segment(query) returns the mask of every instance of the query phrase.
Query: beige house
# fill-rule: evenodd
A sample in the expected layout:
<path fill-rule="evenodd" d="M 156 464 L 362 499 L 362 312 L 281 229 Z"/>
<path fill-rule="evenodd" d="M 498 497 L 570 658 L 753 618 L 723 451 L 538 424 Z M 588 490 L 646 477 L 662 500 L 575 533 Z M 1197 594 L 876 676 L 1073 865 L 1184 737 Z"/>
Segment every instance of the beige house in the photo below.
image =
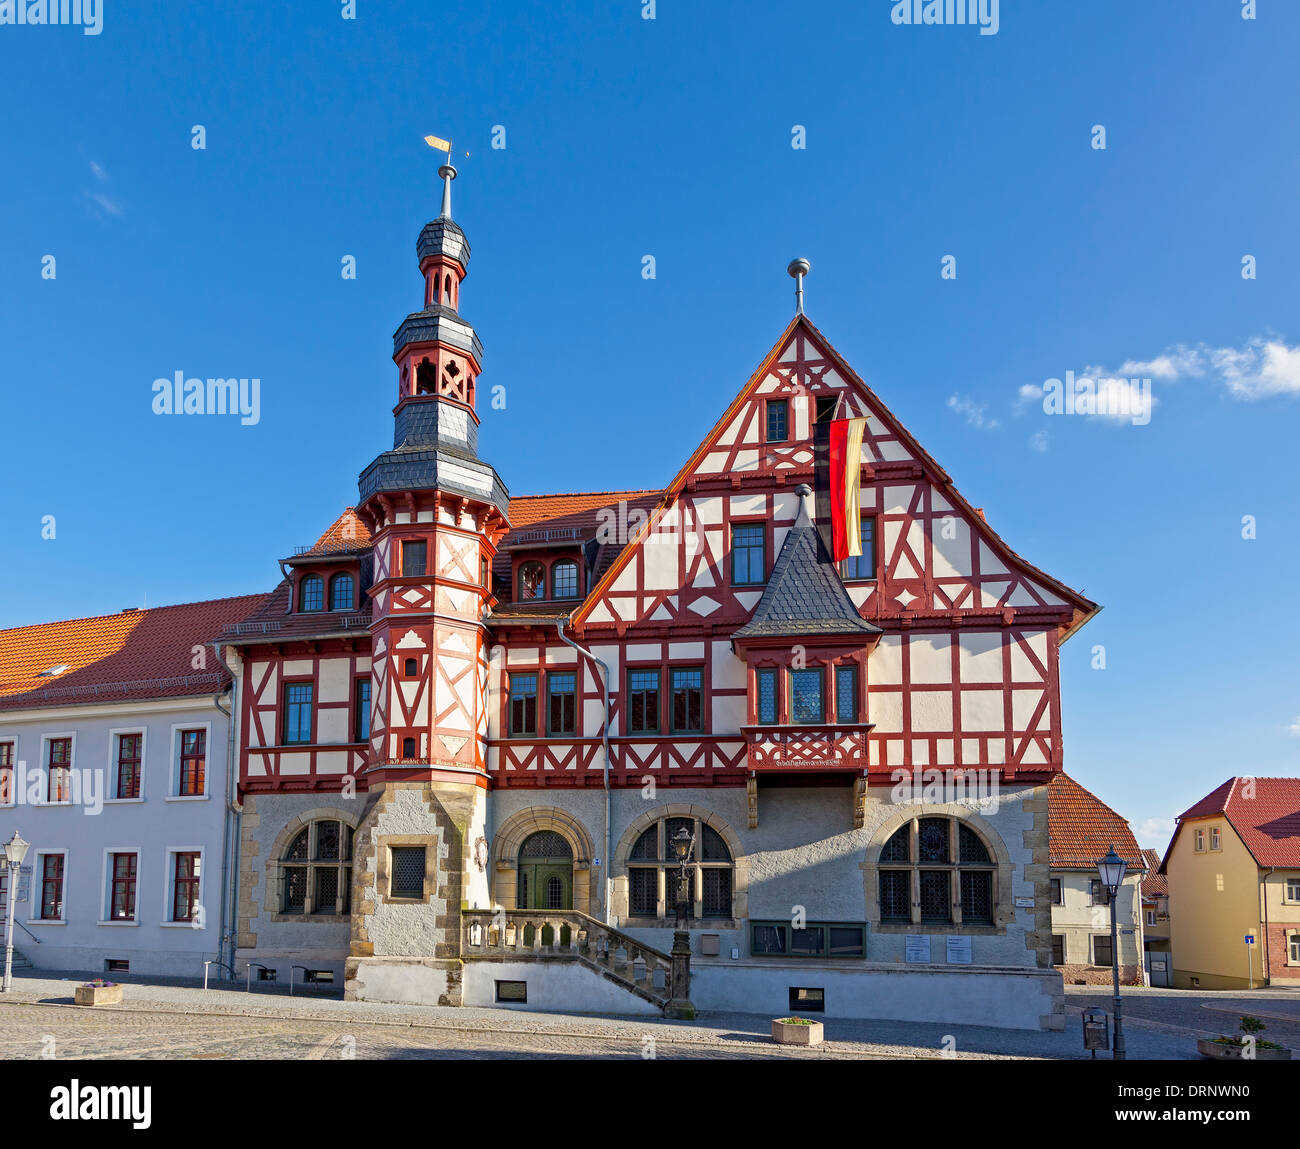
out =
<path fill-rule="evenodd" d="M 1113 976 L 1112 939 L 1109 896 L 1100 879 L 1096 863 L 1112 848 L 1129 864 L 1116 903 L 1121 984 L 1143 984 L 1143 929 L 1141 883 L 1146 864 L 1128 822 L 1067 774 L 1059 774 L 1048 786 L 1052 947 L 1052 964 L 1060 969 L 1066 984 L 1110 984 Z"/>
<path fill-rule="evenodd" d="M 1174 985 L 1183 988 L 1231 989 L 1272 984 L 1300 985 L 1300 778 L 1234 778 L 1230 779 L 1182 814 L 1160 870 L 1168 877 Z"/>

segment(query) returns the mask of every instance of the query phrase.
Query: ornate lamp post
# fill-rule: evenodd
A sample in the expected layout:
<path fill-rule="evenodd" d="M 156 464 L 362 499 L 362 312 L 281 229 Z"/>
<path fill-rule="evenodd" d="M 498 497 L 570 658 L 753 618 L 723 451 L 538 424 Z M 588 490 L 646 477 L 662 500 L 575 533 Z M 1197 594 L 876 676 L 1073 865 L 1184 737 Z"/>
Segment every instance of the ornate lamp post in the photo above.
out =
<path fill-rule="evenodd" d="M 1120 991 L 1118 942 L 1116 907 L 1118 893 L 1127 872 L 1127 862 L 1117 854 L 1112 845 L 1107 855 L 1098 861 L 1097 865 L 1102 884 L 1109 892 L 1112 952 L 1114 1030 L 1113 1059 L 1120 1060 L 1127 1059 L 1122 1025 L 1122 1005 Z"/>
<path fill-rule="evenodd" d="M 671 956 L 672 997 L 665 1010 L 666 1016 L 687 1019 L 695 1018 L 695 1009 L 689 998 L 690 972 L 690 945 L 689 924 L 691 897 L 688 885 L 690 877 L 690 863 L 695 843 L 694 835 L 684 826 L 680 826 L 668 842 L 678 863 L 676 900 L 676 926 Z"/>
<path fill-rule="evenodd" d="M 0 992 L 11 992 L 12 981 L 13 935 L 15 907 L 21 866 L 30 845 L 15 831 L 12 838 L 4 844 L 3 849 L 8 875 L 6 936 L 3 981 L 0 985 Z"/>

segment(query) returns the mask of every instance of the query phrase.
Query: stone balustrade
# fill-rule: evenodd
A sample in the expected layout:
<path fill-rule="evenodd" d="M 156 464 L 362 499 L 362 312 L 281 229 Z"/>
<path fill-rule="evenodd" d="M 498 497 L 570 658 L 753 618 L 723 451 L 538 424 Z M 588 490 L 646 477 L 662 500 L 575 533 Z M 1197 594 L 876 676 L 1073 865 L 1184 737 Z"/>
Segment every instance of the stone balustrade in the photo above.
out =
<path fill-rule="evenodd" d="M 669 956 L 577 910 L 462 910 L 462 956 L 465 960 L 486 959 L 542 960 L 562 958 L 577 959 L 661 1006 L 672 998 L 672 962 Z"/>

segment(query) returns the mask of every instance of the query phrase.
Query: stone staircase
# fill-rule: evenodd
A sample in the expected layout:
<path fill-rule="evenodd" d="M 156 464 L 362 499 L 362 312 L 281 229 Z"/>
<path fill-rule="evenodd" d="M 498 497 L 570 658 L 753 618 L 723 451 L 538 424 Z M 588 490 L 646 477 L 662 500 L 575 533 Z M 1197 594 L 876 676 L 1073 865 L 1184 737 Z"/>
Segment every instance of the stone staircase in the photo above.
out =
<path fill-rule="evenodd" d="M 672 998 L 672 958 L 579 911 L 462 910 L 462 959 L 467 960 L 576 960 L 641 999 L 663 1009 Z"/>
<path fill-rule="evenodd" d="M 35 968 L 31 960 L 19 949 L 15 947 L 13 952 L 12 965 L 12 971 L 29 970 Z M 0 950 L 0 963 L 3 963 L 3 952 Z"/>

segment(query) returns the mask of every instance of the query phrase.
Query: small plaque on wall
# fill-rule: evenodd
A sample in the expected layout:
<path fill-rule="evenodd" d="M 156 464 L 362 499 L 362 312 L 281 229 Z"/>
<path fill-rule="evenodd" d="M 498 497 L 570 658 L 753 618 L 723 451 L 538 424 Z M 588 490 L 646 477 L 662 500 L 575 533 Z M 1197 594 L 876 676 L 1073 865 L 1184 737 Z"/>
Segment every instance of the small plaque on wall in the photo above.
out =
<path fill-rule="evenodd" d="M 1014 904 L 1016 908 L 1034 908 L 1034 899 L 1031 897 L 1014 897 Z"/>
<path fill-rule="evenodd" d="M 946 959 L 949 964 L 972 964 L 972 941 L 970 936 L 947 936 L 946 941 Z"/>
<path fill-rule="evenodd" d="M 931 962 L 931 938 L 927 935 L 906 935 L 905 942 L 905 962 L 927 963 Z"/>

